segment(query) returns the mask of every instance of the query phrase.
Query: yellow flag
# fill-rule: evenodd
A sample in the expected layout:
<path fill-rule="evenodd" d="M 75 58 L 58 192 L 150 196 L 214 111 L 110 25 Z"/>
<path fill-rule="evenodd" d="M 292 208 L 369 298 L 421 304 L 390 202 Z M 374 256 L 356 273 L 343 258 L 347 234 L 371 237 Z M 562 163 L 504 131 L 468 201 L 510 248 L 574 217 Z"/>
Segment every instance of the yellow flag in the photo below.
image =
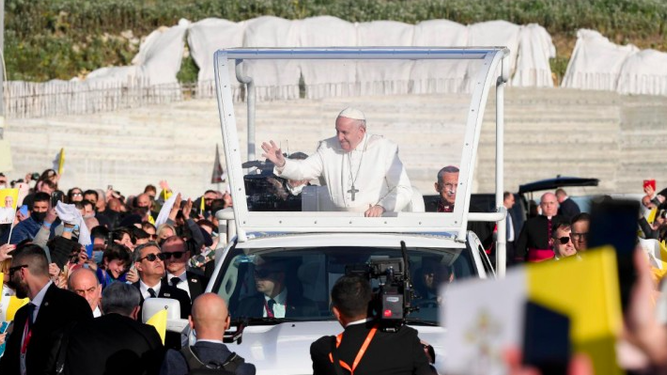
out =
<path fill-rule="evenodd" d="M 20 299 L 15 296 L 11 296 L 9 299 L 9 302 L 6 313 L 5 321 L 13 321 L 16 313 L 19 309 L 29 303 L 29 298 Z"/>
<path fill-rule="evenodd" d="M 165 343 L 166 330 L 167 324 L 167 309 L 162 309 L 151 317 L 146 323 L 146 324 L 154 326 L 160 336 L 163 344 Z"/>
<path fill-rule="evenodd" d="M 200 214 L 203 215 L 205 210 L 205 201 L 204 196 L 201 197 L 200 206 Z"/>
<path fill-rule="evenodd" d="M 58 175 L 62 175 L 64 169 L 65 157 L 65 153 L 64 148 L 61 148 L 59 157 L 58 162 Z"/>
<path fill-rule="evenodd" d="M 4 278 L 4 273 L 1 273 L 0 271 L 0 295 L 1 297 L 3 295 L 2 290 L 3 292 Z"/>
<path fill-rule="evenodd" d="M 596 374 L 614 375 L 623 373 L 616 363 L 616 338 L 622 324 L 622 318 L 619 287 L 615 252 L 613 247 L 607 246 L 599 249 L 589 250 L 580 258 L 572 257 L 557 261 L 540 263 L 527 267 L 528 287 L 529 299 L 544 306 L 569 317 L 571 324 L 570 334 L 573 351 L 585 353 L 591 358 Z"/>

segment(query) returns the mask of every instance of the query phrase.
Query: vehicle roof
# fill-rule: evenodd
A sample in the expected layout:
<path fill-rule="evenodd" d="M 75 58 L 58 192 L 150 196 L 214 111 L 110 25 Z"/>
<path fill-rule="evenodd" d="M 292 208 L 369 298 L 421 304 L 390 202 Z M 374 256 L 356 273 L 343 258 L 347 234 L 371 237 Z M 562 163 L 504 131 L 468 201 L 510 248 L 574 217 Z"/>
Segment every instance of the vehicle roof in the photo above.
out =
<path fill-rule="evenodd" d="M 519 194 L 523 194 L 536 191 L 551 190 L 562 187 L 585 186 L 598 186 L 600 180 L 596 178 L 563 177 L 559 175 L 555 178 L 542 180 L 529 183 L 519 186 Z"/>
<path fill-rule="evenodd" d="M 237 248 L 247 249 L 283 248 L 318 247 L 356 246 L 365 247 L 378 247 L 395 248 L 400 246 L 400 241 L 405 241 L 407 248 L 416 247 L 459 249 L 465 248 L 465 244 L 455 241 L 455 235 L 447 232 L 439 233 L 297 233 L 275 232 L 249 232 L 248 241 L 237 244 Z"/>

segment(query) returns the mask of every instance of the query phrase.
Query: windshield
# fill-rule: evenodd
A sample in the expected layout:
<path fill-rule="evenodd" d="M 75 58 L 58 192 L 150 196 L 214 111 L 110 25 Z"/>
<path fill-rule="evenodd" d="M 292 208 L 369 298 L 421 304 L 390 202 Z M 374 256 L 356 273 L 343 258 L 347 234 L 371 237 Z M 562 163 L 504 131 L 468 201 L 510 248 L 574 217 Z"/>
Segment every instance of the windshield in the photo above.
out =
<path fill-rule="evenodd" d="M 367 247 L 319 247 L 290 250 L 276 249 L 245 255 L 241 249 L 232 249 L 224 264 L 213 289 L 227 301 L 233 318 L 249 318 L 249 324 L 257 324 L 277 322 L 272 318 L 294 320 L 325 320 L 333 318 L 330 308 L 330 291 L 337 279 L 346 273 L 346 267 L 367 264 L 371 261 L 401 257 L 400 247 L 394 249 Z M 412 305 L 421 307 L 410 314 L 407 319 L 414 323 L 437 324 L 441 302 L 437 293 L 439 284 L 447 284 L 478 274 L 467 251 L 453 250 L 412 248 L 407 250 L 409 255 L 409 270 L 413 281 L 415 296 Z M 377 280 L 372 280 L 373 288 L 378 286 Z"/>

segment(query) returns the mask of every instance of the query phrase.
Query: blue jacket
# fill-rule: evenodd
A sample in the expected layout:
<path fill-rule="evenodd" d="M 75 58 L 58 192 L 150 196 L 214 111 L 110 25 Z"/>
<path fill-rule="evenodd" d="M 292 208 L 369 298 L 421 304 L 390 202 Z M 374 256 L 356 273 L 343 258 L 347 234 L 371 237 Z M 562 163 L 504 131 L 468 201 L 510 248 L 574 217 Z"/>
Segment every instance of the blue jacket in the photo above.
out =
<path fill-rule="evenodd" d="M 13 244 L 17 244 L 26 239 L 34 239 L 42 224 L 42 222 L 38 223 L 31 216 L 29 218 L 17 224 L 14 228 L 11 234 L 11 239 L 9 243 Z M 9 230 L 3 234 L 2 238 L 0 238 L 0 243 L 7 243 L 10 231 Z"/>

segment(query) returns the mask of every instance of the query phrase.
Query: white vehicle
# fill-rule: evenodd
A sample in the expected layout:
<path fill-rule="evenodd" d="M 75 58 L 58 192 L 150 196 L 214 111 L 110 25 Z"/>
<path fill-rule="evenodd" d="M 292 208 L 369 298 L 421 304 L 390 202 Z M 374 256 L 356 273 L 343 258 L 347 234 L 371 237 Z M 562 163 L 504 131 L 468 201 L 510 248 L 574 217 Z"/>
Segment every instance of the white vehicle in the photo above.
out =
<path fill-rule="evenodd" d="M 221 50 L 215 54 L 216 82 L 224 148 L 233 206 L 233 219 L 228 224 L 235 234 L 224 249 L 219 249 L 216 256 L 216 269 L 206 291 L 217 293 L 227 301 L 234 323 L 234 342 L 229 348 L 257 366 L 258 374 L 312 374 L 309 345 L 321 336 L 338 334 L 343 329 L 331 314 L 329 293 L 336 279 L 354 267 L 408 257 L 409 270 L 398 264 L 391 270 L 410 278 L 415 294 L 410 306 L 420 308 L 405 315 L 405 323 L 417 329 L 422 339 L 433 344 L 436 352 L 436 366 L 447 355 L 441 351 L 440 338 L 446 328 L 439 326 L 439 299 L 427 278 L 433 276 L 446 283 L 470 277 L 485 278 L 497 276 L 477 236 L 467 229 L 469 220 L 497 222 L 498 233 L 505 234 L 502 204 L 502 146 L 503 116 L 502 97 L 505 78 L 502 59 L 509 53 L 506 48 L 397 48 L 241 49 Z M 302 210 L 287 212 L 258 206 L 243 168 L 239 129 L 242 125 L 244 111 L 231 100 L 238 87 L 235 75 L 248 93 L 247 150 L 250 161 L 255 157 L 255 123 L 285 122 L 291 149 L 314 150 L 317 140 L 333 136 L 335 114 L 350 103 L 365 109 L 370 133 L 380 133 L 399 144 L 402 159 L 415 190 L 412 204 L 401 212 L 387 212 L 379 218 L 364 217 L 363 212 L 341 211 L 321 203 L 324 188 L 306 188 L 301 198 Z M 334 79 L 342 76 L 335 68 L 351 69 L 363 82 L 351 98 L 323 104 L 315 100 L 294 100 L 281 118 L 263 117 L 254 100 L 255 85 L 265 81 L 260 74 L 272 74 L 298 66 L 308 91 L 306 72 L 325 70 Z M 498 213 L 468 213 L 473 175 L 485 104 L 492 87 L 496 88 L 497 149 L 496 198 Z M 285 318 L 270 318 L 264 308 L 252 310 L 243 305 L 258 294 L 255 275 L 264 276 L 259 266 L 268 262 L 281 265 L 288 291 Z M 460 168 L 454 212 L 426 212 L 418 190 L 430 189 L 440 166 L 456 164 Z M 374 102 L 388 103 L 377 96 L 363 93 L 368 81 L 378 78 L 401 93 L 400 99 L 407 105 L 388 114 L 385 107 L 374 112 Z M 299 118 L 295 108 L 302 103 L 326 107 L 321 126 L 309 127 L 308 121 Z M 398 70 L 406 72 L 409 83 L 401 90 L 400 82 L 388 83 L 377 75 Z M 504 264 L 504 236 L 500 235 L 496 244 L 499 264 Z M 393 118 L 403 111 L 410 112 L 411 125 L 396 123 Z M 258 132 L 265 139 L 286 140 L 285 134 L 271 134 L 257 126 Z M 450 74 L 462 74 L 455 87 L 437 84 L 447 81 Z M 416 131 L 429 138 L 416 145 L 408 139 Z M 437 122 L 422 119 L 426 112 L 439 113 Z M 427 161 L 428 152 L 439 153 L 445 160 Z M 422 85 L 423 94 L 415 93 L 420 82 L 430 83 Z M 420 168 L 429 176 L 419 181 Z M 298 296 L 298 302 L 290 303 L 290 296 Z M 504 267 L 499 267 L 498 274 L 504 274 Z M 401 240 L 407 252 L 402 253 Z"/>

